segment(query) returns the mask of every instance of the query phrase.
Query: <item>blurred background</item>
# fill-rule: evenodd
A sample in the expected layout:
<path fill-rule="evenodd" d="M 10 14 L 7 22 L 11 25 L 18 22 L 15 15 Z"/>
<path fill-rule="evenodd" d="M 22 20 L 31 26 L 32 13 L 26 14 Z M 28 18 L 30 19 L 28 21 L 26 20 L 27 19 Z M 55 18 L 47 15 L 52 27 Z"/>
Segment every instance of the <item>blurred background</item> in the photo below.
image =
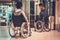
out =
<path fill-rule="evenodd" d="M 12 16 L 12 12 L 15 10 L 16 7 L 15 7 L 15 5 L 17 1 L 21 1 L 23 5 L 22 9 L 25 13 L 30 23 L 30 26 L 31 28 L 34 28 L 34 22 L 36 20 L 40 12 L 40 9 L 39 9 L 39 3 L 43 3 L 45 5 L 46 9 L 48 11 L 48 14 L 49 14 L 49 27 L 51 27 L 51 30 L 58 30 L 60 26 L 60 5 L 59 5 L 60 4 L 60 0 L 0 0 L 0 32 L 2 34 L 3 33 L 4 34 L 4 32 L 7 33 L 8 31 L 5 32 L 7 26 L 8 27 L 9 23 L 11 22 L 11 16 Z M 8 37 L 10 37 L 9 35 Z M 1 31 L 4 31 L 4 32 Z M 8 30 L 8 29 L 7 29 Z M 7 35 L 8 35 L 8 34 Z"/>
<path fill-rule="evenodd" d="M 19 1 L 21 1 L 23 5 L 23 7 L 22 8 L 28 18 L 29 22 L 31 23 L 31 27 L 35 26 L 33 25 L 35 20 L 36 20 L 38 15 L 39 15 L 40 11 L 39 7 L 39 3 L 41 3 L 45 5 L 47 12 L 48 10 L 49 18 L 50 20 L 53 25 L 52 26 L 54 26 L 53 30 L 54 28 L 55 30 L 55 23 L 56 23 L 55 19 L 56 21 L 55 17 L 56 19 L 55 14 L 56 14 L 55 9 L 56 9 L 55 6 L 56 2 L 55 4 L 55 0 L 0 0 L 0 13 L 1 19 L 0 17 L 1 21 L 0 24 L 1 22 L 1 26 L 5 26 L 8 25 L 11 20 L 11 16 L 13 11 L 14 11 L 16 2 Z M 5 17 L 5 18 L 4 19 L 4 17 Z M 6 22 L 3 22 L 4 21 Z M 53 22 L 52 23 L 52 21 L 53 21 Z M 51 25 L 50 25 L 50 26 L 51 26 Z"/>

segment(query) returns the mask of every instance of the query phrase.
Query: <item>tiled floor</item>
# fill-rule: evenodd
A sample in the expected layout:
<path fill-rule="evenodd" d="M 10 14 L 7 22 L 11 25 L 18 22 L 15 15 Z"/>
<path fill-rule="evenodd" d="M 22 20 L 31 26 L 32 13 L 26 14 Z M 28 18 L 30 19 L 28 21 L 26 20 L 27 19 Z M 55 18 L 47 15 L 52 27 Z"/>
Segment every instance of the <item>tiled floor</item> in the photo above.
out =
<path fill-rule="evenodd" d="M 11 38 L 8 33 L 8 28 L 5 27 L 1 29 L 0 27 L 0 40 L 60 40 L 60 32 L 55 31 L 45 32 L 36 32 L 32 30 L 32 36 L 31 36 L 27 38 L 16 38 L 18 39 L 14 38 Z M 5 37 L 4 38 L 4 36 L 5 36 Z"/>

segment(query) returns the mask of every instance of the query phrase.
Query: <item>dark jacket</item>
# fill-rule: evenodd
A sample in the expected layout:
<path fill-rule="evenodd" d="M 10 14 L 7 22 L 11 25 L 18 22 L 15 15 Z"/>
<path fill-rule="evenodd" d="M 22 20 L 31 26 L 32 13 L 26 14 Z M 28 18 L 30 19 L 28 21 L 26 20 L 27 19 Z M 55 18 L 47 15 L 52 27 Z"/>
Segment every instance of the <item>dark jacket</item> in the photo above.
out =
<path fill-rule="evenodd" d="M 44 21 L 47 22 L 49 21 L 49 17 L 48 19 L 49 16 L 46 10 L 44 10 L 40 12 L 39 19 L 40 20 L 42 21 L 43 19 L 44 16 Z"/>

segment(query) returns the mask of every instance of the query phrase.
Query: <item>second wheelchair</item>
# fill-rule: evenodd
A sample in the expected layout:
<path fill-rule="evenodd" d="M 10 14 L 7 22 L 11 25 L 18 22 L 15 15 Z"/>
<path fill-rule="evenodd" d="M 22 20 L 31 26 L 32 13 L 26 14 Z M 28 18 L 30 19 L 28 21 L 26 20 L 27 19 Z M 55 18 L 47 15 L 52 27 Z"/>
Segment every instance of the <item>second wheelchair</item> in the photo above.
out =
<path fill-rule="evenodd" d="M 44 20 L 44 17 L 42 21 L 40 20 L 39 20 L 34 23 L 35 25 L 35 31 L 39 31 L 40 32 L 45 31 L 49 32 L 50 30 L 49 24 L 46 24 Z"/>

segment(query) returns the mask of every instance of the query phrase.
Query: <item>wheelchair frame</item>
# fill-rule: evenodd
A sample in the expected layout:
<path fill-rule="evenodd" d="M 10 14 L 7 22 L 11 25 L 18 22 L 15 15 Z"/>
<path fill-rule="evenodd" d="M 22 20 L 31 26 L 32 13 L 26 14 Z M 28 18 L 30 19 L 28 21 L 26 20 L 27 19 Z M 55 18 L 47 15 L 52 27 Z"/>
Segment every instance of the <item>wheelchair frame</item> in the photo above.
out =
<path fill-rule="evenodd" d="M 19 26 L 17 29 L 17 26 L 15 30 L 15 27 L 11 27 L 12 25 L 12 21 L 9 26 L 9 33 L 11 37 L 16 37 L 20 36 L 24 38 L 26 38 L 30 36 L 31 36 L 31 30 L 30 26 L 28 26 L 26 22 L 23 22 L 20 29 Z M 24 34 L 24 27 L 27 26 L 27 32 L 28 33 Z M 12 28 L 12 29 L 14 32 L 13 36 L 11 33 L 12 32 L 10 28 Z M 28 24 L 30 25 L 29 22 Z M 15 32 L 16 30 L 16 34 Z"/>

